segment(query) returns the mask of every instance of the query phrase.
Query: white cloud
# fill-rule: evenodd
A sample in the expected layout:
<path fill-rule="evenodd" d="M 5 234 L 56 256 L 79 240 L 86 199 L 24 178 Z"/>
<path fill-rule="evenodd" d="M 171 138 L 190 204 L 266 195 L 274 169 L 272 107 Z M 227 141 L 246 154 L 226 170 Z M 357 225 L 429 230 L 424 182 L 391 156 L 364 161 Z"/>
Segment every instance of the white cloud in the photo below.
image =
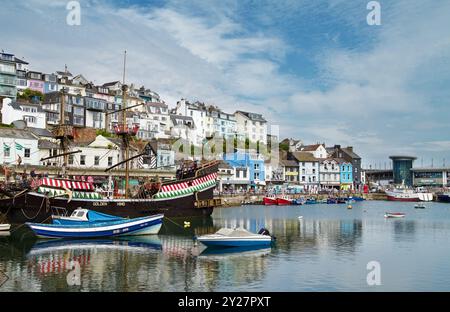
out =
<path fill-rule="evenodd" d="M 308 23 L 317 23 L 331 33 L 323 34 L 331 42 L 314 58 L 319 74 L 312 82 L 302 78 L 302 72 L 291 73 L 286 70 L 287 54 L 294 49 L 288 39 L 280 36 L 272 28 L 261 28 L 252 34 L 236 16 L 240 1 L 220 2 L 196 2 L 172 1 L 161 8 L 133 7 L 118 9 L 104 0 L 82 0 L 82 26 L 70 27 L 65 24 L 67 1 L 30 0 L 26 1 L 6 1 L 0 14 L 0 26 L 8 25 L 8 31 L 0 33 L 1 47 L 29 60 L 33 69 L 48 71 L 61 70 L 66 63 L 73 72 L 82 74 L 98 83 L 122 79 L 122 51 L 128 49 L 128 80 L 148 87 L 158 92 L 172 105 L 182 97 L 216 104 L 230 111 L 237 109 L 262 112 L 269 121 L 281 125 L 282 136 L 297 137 L 307 142 L 324 141 L 329 144 L 352 144 L 363 155 L 381 155 L 380 146 L 385 150 L 395 150 L 408 145 L 413 146 L 409 151 L 413 153 L 424 149 L 419 145 L 411 145 L 418 141 L 431 141 L 419 136 L 435 134 L 434 129 L 439 125 L 436 141 L 446 141 L 442 136 L 449 127 L 440 117 L 450 114 L 448 105 L 441 105 L 439 109 L 430 105 L 432 93 L 429 89 L 417 87 L 416 82 L 425 79 L 428 85 L 436 85 L 450 69 L 450 65 L 444 61 L 450 53 L 449 19 L 450 3 L 445 1 L 430 5 L 399 1 L 382 4 L 382 26 L 375 29 L 363 24 L 367 13 L 363 1 L 355 4 L 339 0 L 309 3 L 297 1 L 272 2 L 251 12 L 264 25 L 275 25 L 281 21 L 290 27 L 304 27 L 303 32 L 308 32 Z M 356 33 L 372 37 L 356 48 L 340 44 L 349 35 L 329 28 L 340 23 Z M 422 71 L 437 63 L 440 68 L 436 77 L 428 72 L 425 78 Z M 308 51 L 308 45 L 299 42 L 294 51 Z M 332 20 L 316 19 L 325 9 Z M 442 99 L 450 98 L 448 88 L 439 92 Z M 417 122 L 422 118 L 428 118 L 427 122 Z"/>

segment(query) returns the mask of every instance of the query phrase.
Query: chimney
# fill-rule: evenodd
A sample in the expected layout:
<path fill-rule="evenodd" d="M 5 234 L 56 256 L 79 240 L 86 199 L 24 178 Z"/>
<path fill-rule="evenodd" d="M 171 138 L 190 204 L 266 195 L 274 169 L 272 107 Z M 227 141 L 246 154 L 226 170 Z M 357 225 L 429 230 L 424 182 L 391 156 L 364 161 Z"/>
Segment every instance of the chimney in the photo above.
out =
<path fill-rule="evenodd" d="M 353 152 L 353 147 L 352 146 L 348 146 L 347 149 L 351 152 Z"/>

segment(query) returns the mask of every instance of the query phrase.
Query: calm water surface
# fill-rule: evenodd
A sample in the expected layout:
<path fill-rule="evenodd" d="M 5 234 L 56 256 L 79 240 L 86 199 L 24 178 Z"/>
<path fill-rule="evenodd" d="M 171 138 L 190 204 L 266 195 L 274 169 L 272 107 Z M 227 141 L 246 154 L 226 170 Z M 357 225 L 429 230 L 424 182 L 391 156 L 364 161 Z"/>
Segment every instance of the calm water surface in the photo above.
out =
<path fill-rule="evenodd" d="M 312 205 L 281 207 L 247 206 L 232 208 L 216 209 L 211 218 L 166 220 L 160 235 L 155 236 L 110 240 L 36 240 L 26 227 L 15 227 L 10 236 L 0 238 L 0 285 L 4 280 L 3 271 L 9 279 L 0 287 L 0 291 L 450 291 L 450 204 L 426 203 L 427 209 L 414 209 L 414 203 L 400 203 L 368 201 L 354 204 L 352 210 L 348 210 L 345 205 Z M 192 238 L 196 235 L 212 233 L 221 227 L 242 226 L 256 233 L 262 226 L 267 228 L 278 238 L 273 248 L 238 252 L 214 253 L 200 245 L 195 245 Z M 366 281 L 368 261 L 378 261 L 381 266 L 381 286 L 368 286 Z M 75 274 L 70 265 L 72 260 L 79 262 L 81 286 L 68 286 L 67 276 Z M 406 212 L 405 219 L 383 219 L 384 211 Z M 182 228 L 183 221 L 191 221 L 191 227 L 187 229 Z"/>

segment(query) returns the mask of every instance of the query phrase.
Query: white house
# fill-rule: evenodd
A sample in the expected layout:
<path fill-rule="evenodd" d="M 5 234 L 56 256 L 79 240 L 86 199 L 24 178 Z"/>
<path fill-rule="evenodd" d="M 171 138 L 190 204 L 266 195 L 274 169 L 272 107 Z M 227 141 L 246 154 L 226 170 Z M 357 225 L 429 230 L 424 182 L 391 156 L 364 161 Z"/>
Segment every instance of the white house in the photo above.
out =
<path fill-rule="evenodd" d="M 9 125 L 16 121 L 21 120 L 25 121 L 28 127 L 40 128 L 44 129 L 46 126 L 46 114 L 43 110 L 39 104 L 24 102 L 15 101 L 15 102 L 8 98 L 4 98 L 1 112 L 2 116 L 2 123 Z"/>
<path fill-rule="evenodd" d="M 1 148 L 0 153 L 0 158 L 3 164 L 17 164 L 20 160 L 22 165 L 39 165 L 39 157 L 38 140 L 30 131 L 10 128 L 0 128 L 0 144 Z"/>
<path fill-rule="evenodd" d="M 94 141 L 88 144 L 78 144 L 73 147 L 73 150 L 81 150 L 81 153 L 70 155 L 68 161 L 68 166 L 70 167 L 102 169 L 105 169 L 121 161 L 122 159 L 120 147 L 120 143 L 116 140 L 115 140 L 98 135 Z"/>
<path fill-rule="evenodd" d="M 199 145 L 197 133 L 198 133 L 196 126 L 192 117 L 179 115 L 175 115 L 171 114 L 170 116 L 171 120 L 171 137 L 184 140 L 195 145 Z"/>
<path fill-rule="evenodd" d="M 239 138 L 243 139 L 248 138 L 252 142 L 256 142 L 258 141 L 264 144 L 267 144 L 267 122 L 261 114 L 252 113 L 248 112 L 240 111 L 235 111 L 236 123 L 236 130 Z"/>
<path fill-rule="evenodd" d="M 196 126 L 192 128 L 192 136 L 190 139 L 191 142 L 196 145 L 201 145 L 203 141 L 208 135 L 206 127 L 207 114 L 206 110 L 206 106 L 202 103 L 197 102 L 195 103 L 191 103 L 185 99 L 181 99 L 181 100 L 177 102 L 177 105 L 174 111 L 176 115 L 183 116 L 192 119 L 192 123 Z"/>
<path fill-rule="evenodd" d="M 326 149 L 324 144 L 313 144 L 315 145 L 311 145 L 301 146 L 299 150 L 299 151 L 304 152 L 309 152 L 316 158 L 321 159 L 325 159 L 328 157 L 328 153 Z"/>
<path fill-rule="evenodd" d="M 339 162 L 335 159 L 330 158 L 328 159 L 324 159 L 320 161 L 320 186 L 327 189 L 330 188 L 339 188 L 340 184 L 340 166 Z"/>
<path fill-rule="evenodd" d="M 310 192 L 314 193 L 318 191 L 319 183 L 319 175 L 320 165 L 319 167 L 320 160 L 314 157 L 312 153 L 306 152 L 295 152 L 291 155 L 298 161 L 299 171 L 299 184 L 304 186 L 304 189 Z"/>

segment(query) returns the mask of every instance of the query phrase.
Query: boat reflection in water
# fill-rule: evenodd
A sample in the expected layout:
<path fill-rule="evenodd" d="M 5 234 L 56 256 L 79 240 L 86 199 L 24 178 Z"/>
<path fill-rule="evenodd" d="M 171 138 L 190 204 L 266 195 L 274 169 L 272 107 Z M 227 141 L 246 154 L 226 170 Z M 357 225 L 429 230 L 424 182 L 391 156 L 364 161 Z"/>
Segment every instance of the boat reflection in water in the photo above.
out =
<path fill-rule="evenodd" d="M 206 248 L 200 253 L 199 258 L 206 258 L 210 260 L 219 260 L 228 258 L 228 259 L 232 258 L 251 257 L 260 257 L 269 255 L 271 251 L 271 248 L 263 247 L 232 247 L 228 248 Z"/>
<path fill-rule="evenodd" d="M 101 254 L 124 253 L 130 252 L 143 254 L 161 251 L 162 246 L 161 242 L 157 236 L 147 236 L 143 237 L 135 237 L 115 239 L 95 239 L 73 240 L 37 240 L 27 255 L 29 266 L 35 268 L 39 274 L 58 273 L 62 273 L 67 272 L 73 268 L 73 262 L 77 262 L 82 268 L 92 264 L 95 256 L 102 258 Z"/>

